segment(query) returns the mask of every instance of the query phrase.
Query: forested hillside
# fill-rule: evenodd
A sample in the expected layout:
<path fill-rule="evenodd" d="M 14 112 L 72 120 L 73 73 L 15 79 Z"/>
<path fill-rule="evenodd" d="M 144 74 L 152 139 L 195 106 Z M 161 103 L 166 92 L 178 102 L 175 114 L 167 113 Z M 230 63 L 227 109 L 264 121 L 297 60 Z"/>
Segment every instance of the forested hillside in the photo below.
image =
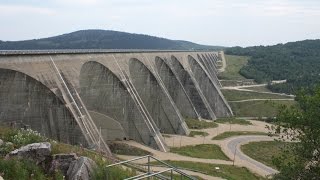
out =
<path fill-rule="evenodd" d="M 105 30 L 83 30 L 74 32 L 53 37 L 38 39 L 22 41 L 0 41 L 0 50 L 27 50 L 50 49 L 151 49 L 174 50 L 209 50 L 222 49 L 222 47 L 201 45 L 187 41 L 170 40 L 168 39 L 145 35 L 139 34 L 134 34 L 122 32 Z"/>
<path fill-rule="evenodd" d="M 304 41 L 292 42 L 284 44 L 280 44 L 272 46 L 257 46 L 244 48 L 236 47 L 226 49 L 225 54 L 249 56 L 250 58 L 247 65 L 240 69 L 240 73 L 247 78 L 254 79 L 257 83 L 268 82 L 272 80 L 282 80 L 286 79 L 288 83 L 281 84 L 269 85 L 268 88 L 275 92 L 291 93 L 295 93 L 298 89 L 305 88 L 307 89 L 320 84 L 320 40 L 306 40 Z"/>

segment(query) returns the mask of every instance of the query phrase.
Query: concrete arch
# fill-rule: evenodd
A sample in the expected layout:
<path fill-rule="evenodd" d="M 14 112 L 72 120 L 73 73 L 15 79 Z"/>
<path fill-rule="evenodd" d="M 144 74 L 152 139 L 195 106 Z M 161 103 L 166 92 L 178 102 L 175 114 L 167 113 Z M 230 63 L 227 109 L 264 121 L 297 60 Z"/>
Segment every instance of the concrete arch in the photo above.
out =
<path fill-rule="evenodd" d="M 215 64 L 217 62 L 219 58 L 217 54 L 213 54 L 213 57 L 215 61 L 214 60 Z"/>
<path fill-rule="evenodd" d="M 204 69 L 214 82 L 216 84 L 220 84 L 217 77 L 216 76 L 214 71 L 210 65 L 209 64 L 207 60 L 203 54 L 200 56 L 198 53 L 197 56 L 200 63 L 204 68 Z"/>
<path fill-rule="evenodd" d="M 198 59 L 199 57 L 202 62 L 203 62 L 204 66 L 205 67 L 206 67 L 207 72 L 210 74 L 213 79 L 214 79 L 216 78 L 215 73 L 215 69 L 213 68 L 212 67 L 207 58 L 202 54 L 201 55 L 201 59 L 198 53 Z"/>
<path fill-rule="evenodd" d="M 135 58 L 131 58 L 129 61 L 129 66 L 130 76 L 133 84 L 135 88 L 143 102 L 144 105 L 148 111 L 152 118 L 154 123 L 155 123 L 161 132 L 172 134 L 187 134 L 184 123 L 180 118 L 181 118 L 178 113 L 172 105 L 170 100 L 165 93 L 162 88 L 155 76 L 150 69 L 139 60 Z"/>
<path fill-rule="evenodd" d="M 158 73 L 170 95 L 176 105 L 181 113 L 185 118 L 198 118 L 198 115 L 192 103 L 180 81 L 173 71 L 171 69 L 167 63 L 161 58 L 157 56 L 155 59 L 155 62 Z"/>
<path fill-rule="evenodd" d="M 200 116 L 202 118 L 207 119 L 211 119 L 213 118 L 210 114 L 202 98 L 199 93 L 199 89 L 197 89 L 197 87 L 191 77 L 176 57 L 172 55 L 171 58 L 171 64 L 173 71 L 175 71 L 177 76 L 182 84 L 184 88 L 186 91 L 186 93 L 190 98 L 196 110 Z"/>
<path fill-rule="evenodd" d="M 129 138 L 155 148 L 158 148 L 152 134 L 145 123 L 145 122 L 126 87 L 123 83 L 109 68 L 104 65 L 94 61 L 89 61 L 82 66 L 80 74 L 80 94 L 95 122 L 100 125 L 101 129 L 106 131 L 107 137 L 103 137 L 108 140 L 123 139 Z M 121 125 L 117 125 L 116 121 Z M 113 137 L 109 137 L 112 133 Z M 113 125 L 109 124 L 113 122 Z"/>
<path fill-rule="evenodd" d="M 213 55 L 209 53 L 208 56 L 212 65 L 215 67 L 216 71 L 217 72 L 218 72 L 218 68 L 216 62 L 216 61 L 213 56 Z"/>
<path fill-rule="evenodd" d="M 87 145 L 86 141 L 77 123 L 63 101 L 58 97 L 46 86 L 39 81 L 24 73 L 14 70 L 0 68 L 0 122 L 3 123 L 13 124 L 17 123 L 17 126 L 22 125 L 27 126 L 45 136 L 65 143 L 74 144 L 80 144 Z"/>
<path fill-rule="evenodd" d="M 229 106 L 228 106 L 221 93 L 214 83 L 205 71 L 201 66 L 193 57 L 189 55 L 188 57 L 188 61 L 191 68 L 191 70 L 195 78 L 199 84 L 201 89 L 209 103 L 217 118 L 218 117 L 224 117 L 232 115 L 232 112 Z"/>
<path fill-rule="evenodd" d="M 220 82 L 218 78 L 216 72 L 217 74 L 217 71 L 215 67 L 213 67 L 215 66 L 211 64 L 210 60 L 207 55 L 202 54 L 203 60 L 207 65 L 209 68 L 209 69 L 212 79 L 214 82 L 218 87 L 222 87 Z"/>
<path fill-rule="evenodd" d="M 212 59 L 211 58 L 209 54 L 204 54 L 204 56 L 207 62 L 211 67 L 215 74 L 217 74 L 217 68 L 215 64 L 214 64 Z"/>
<path fill-rule="evenodd" d="M 197 53 L 197 57 L 199 61 L 206 70 L 209 71 L 209 69 L 203 58 L 198 54 Z"/>

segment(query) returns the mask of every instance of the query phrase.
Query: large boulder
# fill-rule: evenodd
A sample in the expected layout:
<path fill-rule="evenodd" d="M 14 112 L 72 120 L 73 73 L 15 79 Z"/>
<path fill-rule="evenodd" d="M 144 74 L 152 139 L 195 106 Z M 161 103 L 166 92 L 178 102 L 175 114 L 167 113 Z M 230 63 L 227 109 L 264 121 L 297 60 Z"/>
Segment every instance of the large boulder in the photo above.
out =
<path fill-rule="evenodd" d="M 69 168 L 67 172 L 67 179 L 70 180 L 87 180 L 92 179 L 93 169 L 97 166 L 95 162 L 91 159 L 86 157 L 79 157 L 79 158 L 71 163 Z"/>
<path fill-rule="evenodd" d="M 22 159 L 27 159 L 33 161 L 37 164 L 39 164 L 45 161 L 47 157 L 49 157 L 51 153 L 51 144 L 48 142 L 44 142 L 40 143 L 37 143 L 29 144 L 13 151 L 8 154 L 7 157 L 8 158 L 17 157 L 15 158 Z"/>
<path fill-rule="evenodd" d="M 50 173 L 54 173 L 59 170 L 64 176 L 67 176 L 67 173 L 70 166 L 72 162 L 76 160 L 77 158 L 76 154 L 74 153 L 70 154 L 56 154 L 52 156 L 52 159 L 50 164 L 49 171 Z"/>

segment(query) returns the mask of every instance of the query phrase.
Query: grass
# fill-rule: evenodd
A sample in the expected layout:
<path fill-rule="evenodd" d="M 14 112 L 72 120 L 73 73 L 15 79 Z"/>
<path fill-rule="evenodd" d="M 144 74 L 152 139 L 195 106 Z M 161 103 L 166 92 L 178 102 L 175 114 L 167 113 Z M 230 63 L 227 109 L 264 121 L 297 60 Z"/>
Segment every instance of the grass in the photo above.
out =
<path fill-rule="evenodd" d="M 223 124 L 227 123 L 232 124 L 247 125 L 251 125 L 253 124 L 249 121 L 244 119 L 230 118 L 220 118 L 222 119 L 218 119 L 214 122 L 218 123 L 222 123 Z"/>
<path fill-rule="evenodd" d="M 261 101 L 257 101 L 237 102 L 228 102 L 231 107 L 235 116 L 242 117 L 274 117 L 277 115 L 278 111 L 278 106 L 281 105 L 291 106 L 296 104 L 296 102 L 295 101 L 287 100 L 271 101 L 273 100 L 266 101 L 262 100 Z"/>
<path fill-rule="evenodd" d="M 33 162 L 28 160 L 20 159 L 12 159 L 8 160 L 0 159 L 0 172 L 1 176 L 5 179 L 13 179 L 17 180 L 34 179 L 52 179 L 47 175 L 46 175 L 43 169 L 39 166 L 38 166 Z M 56 172 L 53 176 L 57 180 L 64 180 L 63 176 L 60 172 Z"/>
<path fill-rule="evenodd" d="M 220 82 L 223 87 L 228 86 L 238 86 L 239 82 L 238 84 L 238 81 L 234 80 L 220 80 Z"/>
<path fill-rule="evenodd" d="M 145 150 L 132 146 L 122 143 L 108 143 L 108 145 L 112 153 L 121 155 L 138 156 L 152 155 L 153 154 Z"/>
<path fill-rule="evenodd" d="M 191 180 L 188 178 L 183 176 L 182 175 L 182 178 L 180 174 L 177 174 L 173 173 L 172 176 L 173 180 Z M 167 173 L 162 173 L 162 175 L 165 175 L 167 177 L 171 177 L 171 173 L 165 172 Z M 198 180 L 203 180 L 203 179 L 197 176 L 191 176 L 197 179 Z"/>
<path fill-rule="evenodd" d="M 229 101 L 235 101 L 251 99 L 292 99 L 292 97 L 280 95 L 275 94 L 271 94 L 255 92 L 242 91 L 236 90 L 228 90 L 224 89 L 222 90 L 221 90 L 225 98 Z"/>
<path fill-rule="evenodd" d="M 162 134 L 163 137 L 166 138 L 171 138 L 172 136 L 166 134 Z"/>
<path fill-rule="evenodd" d="M 288 143 L 277 141 L 262 141 L 260 142 L 252 142 L 248 144 L 242 145 L 241 148 L 242 152 L 249 156 L 250 157 L 268 166 L 272 167 L 276 169 L 272 162 L 273 157 L 279 154 L 280 154 L 282 148 L 286 146 Z"/>
<path fill-rule="evenodd" d="M 189 118 L 185 119 L 185 121 L 189 128 L 194 129 L 202 129 L 213 128 L 218 127 L 218 124 L 214 123 L 213 121 L 211 122 L 203 121 L 202 119 L 202 121 L 195 119 L 194 119 Z"/>
<path fill-rule="evenodd" d="M 216 177 L 219 177 L 230 180 L 259 180 L 266 179 L 253 173 L 248 170 L 247 168 L 243 167 L 234 166 L 230 165 L 214 164 L 203 163 L 186 161 L 164 161 L 171 165 L 196 171 L 198 171 L 205 174 Z M 156 162 L 152 164 L 160 164 Z M 219 166 L 219 169 L 214 169 Z"/>
<path fill-rule="evenodd" d="M 238 80 L 221 80 L 219 79 L 221 84 L 223 87 L 230 86 L 241 86 L 245 84 L 255 84 L 257 83 L 253 80 L 248 79 Z"/>
<path fill-rule="evenodd" d="M 227 66 L 226 67 L 225 71 L 219 74 L 219 79 L 231 80 L 244 79 L 246 78 L 239 74 L 240 69 L 245 65 L 247 64 L 249 58 L 245 56 L 241 56 L 225 55 L 226 61 Z"/>
<path fill-rule="evenodd" d="M 222 151 L 220 147 L 220 146 L 213 144 L 200 144 L 202 145 L 189 146 L 185 146 L 178 148 L 171 148 L 170 150 L 171 152 L 186 156 L 197 158 L 209 159 L 213 159 L 230 160 Z"/>
<path fill-rule="evenodd" d="M 227 131 L 212 138 L 212 140 L 220 140 L 235 136 L 246 135 L 268 135 L 268 133 L 261 132 L 251 131 Z"/>
<path fill-rule="evenodd" d="M 252 90 L 260 92 L 272 92 L 265 86 L 256 86 L 252 87 L 242 88 L 245 89 Z"/>
<path fill-rule="evenodd" d="M 204 137 L 210 135 L 206 132 L 198 131 L 191 131 L 189 135 L 189 137 L 202 136 Z"/>

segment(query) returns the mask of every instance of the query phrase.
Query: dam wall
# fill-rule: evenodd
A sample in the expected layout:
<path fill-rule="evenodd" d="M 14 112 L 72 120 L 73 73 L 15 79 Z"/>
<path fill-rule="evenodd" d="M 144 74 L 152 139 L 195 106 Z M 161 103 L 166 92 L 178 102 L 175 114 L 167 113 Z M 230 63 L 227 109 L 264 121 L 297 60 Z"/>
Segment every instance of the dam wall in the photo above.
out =
<path fill-rule="evenodd" d="M 231 109 L 220 91 L 221 84 L 217 78 L 216 62 L 218 57 L 218 52 L 196 52 L 192 51 L 182 52 L 167 51 L 139 52 L 132 52 L 60 53 L 18 53 L 0 54 L 0 122 L 25 124 L 46 136 L 66 143 L 77 144 L 84 144 L 91 146 L 112 140 L 126 140 L 131 139 L 151 147 L 164 151 L 168 150 L 161 133 L 188 135 L 189 130 L 185 122 L 186 118 L 214 120 L 220 117 L 228 117 L 233 115 Z"/>

